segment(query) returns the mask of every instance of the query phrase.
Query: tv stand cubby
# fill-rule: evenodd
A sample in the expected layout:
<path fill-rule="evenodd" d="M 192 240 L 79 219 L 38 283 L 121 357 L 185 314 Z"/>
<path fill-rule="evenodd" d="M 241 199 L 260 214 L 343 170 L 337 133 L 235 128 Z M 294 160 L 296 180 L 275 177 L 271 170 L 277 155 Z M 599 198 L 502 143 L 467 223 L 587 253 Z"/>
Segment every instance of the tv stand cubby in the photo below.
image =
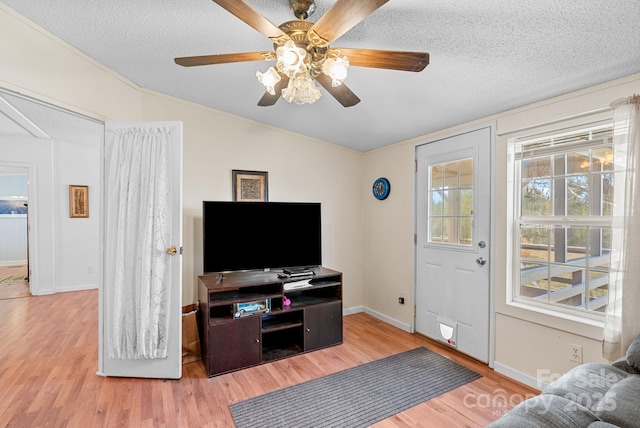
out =
<path fill-rule="evenodd" d="M 203 363 L 209 377 L 318 349 L 342 343 L 342 273 L 330 269 L 319 267 L 312 269 L 315 275 L 302 278 L 279 278 L 276 271 L 226 272 L 220 281 L 218 273 L 199 276 L 199 311 L 198 322 Z M 236 304 L 264 301 L 270 301 L 270 312 L 238 317 L 234 309 Z M 285 291 L 285 283 L 309 279 L 309 286 Z M 290 305 L 284 305 L 285 297 L 290 300 Z"/>

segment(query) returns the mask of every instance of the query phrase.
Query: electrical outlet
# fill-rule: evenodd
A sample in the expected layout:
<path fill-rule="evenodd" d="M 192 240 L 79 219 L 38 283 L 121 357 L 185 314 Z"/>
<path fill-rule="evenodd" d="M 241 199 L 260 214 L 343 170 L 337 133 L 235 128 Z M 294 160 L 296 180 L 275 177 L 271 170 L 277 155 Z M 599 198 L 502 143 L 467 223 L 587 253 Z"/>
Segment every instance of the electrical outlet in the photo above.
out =
<path fill-rule="evenodd" d="M 577 345 L 573 344 L 569 344 L 569 360 L 574 362 L 581 363 L 583 362 L 583 350 L 582 346 Z"/>
<path fill-rule="evenodd" d="M 401 304 L 405 304 L 406 298 L 405 293 L 399 293 L 398 303 Z"/>

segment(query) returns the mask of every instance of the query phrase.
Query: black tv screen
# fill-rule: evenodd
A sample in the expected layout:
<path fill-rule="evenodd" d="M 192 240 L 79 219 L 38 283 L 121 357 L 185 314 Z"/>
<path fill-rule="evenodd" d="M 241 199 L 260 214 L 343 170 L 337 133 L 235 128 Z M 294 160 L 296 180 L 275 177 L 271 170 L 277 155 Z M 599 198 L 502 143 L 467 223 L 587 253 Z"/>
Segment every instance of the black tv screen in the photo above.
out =
<path fill-rule="evenodd" d="M 266 269 L 309 267 L 321 266 L 321 203 L 283 202 L 239 202 L 203 201 L 203 235 L 204 273 Z"/>

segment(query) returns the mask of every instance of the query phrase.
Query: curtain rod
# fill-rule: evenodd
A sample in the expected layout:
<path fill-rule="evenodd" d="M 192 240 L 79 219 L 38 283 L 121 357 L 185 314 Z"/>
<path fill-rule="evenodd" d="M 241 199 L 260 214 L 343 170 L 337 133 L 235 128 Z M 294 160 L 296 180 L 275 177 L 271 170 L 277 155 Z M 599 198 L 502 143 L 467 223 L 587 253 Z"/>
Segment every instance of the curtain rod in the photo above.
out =
<path fill-rule="evenodd" d="M 506 135 L 529 130 L 544 126 L 550 125 L 574 119 L 576 119 L 604 112 L 610 111 L 613 109 L 609 106 L 607 106 L 571 115 L 564 116 L 535 124 L 512 129 L 497 133 L 497 136 L 500 137 Z"/>

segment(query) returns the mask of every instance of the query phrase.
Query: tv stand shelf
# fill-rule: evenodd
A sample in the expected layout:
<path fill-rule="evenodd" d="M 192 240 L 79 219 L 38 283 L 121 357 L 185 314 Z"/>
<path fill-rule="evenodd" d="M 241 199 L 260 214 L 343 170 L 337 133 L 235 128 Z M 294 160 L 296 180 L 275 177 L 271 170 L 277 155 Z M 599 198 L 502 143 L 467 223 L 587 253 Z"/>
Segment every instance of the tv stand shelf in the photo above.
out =
<path fill-rule="evenodd" d="M 199 277 L 199 312 L 198 321 L 203 362 L 208 376 L 213 376 L 306 352 L 342 343 L 342 273 L 323 267 L 312 268 L 313 276 L 302 278 L 278 278 L 278 271 L 255 271 L 226 273 L 220 282 L 217 274 L 208 274 Z M 266 299 L 270 304 L 270 311 L 266 313 L 256 313 L 235 318 L 233 305 L 241 303 L 264 302 Z M 284 289 L 286 283 L 299 281 L 309 279 L 309 286 L 288 290 Z M 291 301 L 291 305 L 284 305 L 285 297 Z"/>

